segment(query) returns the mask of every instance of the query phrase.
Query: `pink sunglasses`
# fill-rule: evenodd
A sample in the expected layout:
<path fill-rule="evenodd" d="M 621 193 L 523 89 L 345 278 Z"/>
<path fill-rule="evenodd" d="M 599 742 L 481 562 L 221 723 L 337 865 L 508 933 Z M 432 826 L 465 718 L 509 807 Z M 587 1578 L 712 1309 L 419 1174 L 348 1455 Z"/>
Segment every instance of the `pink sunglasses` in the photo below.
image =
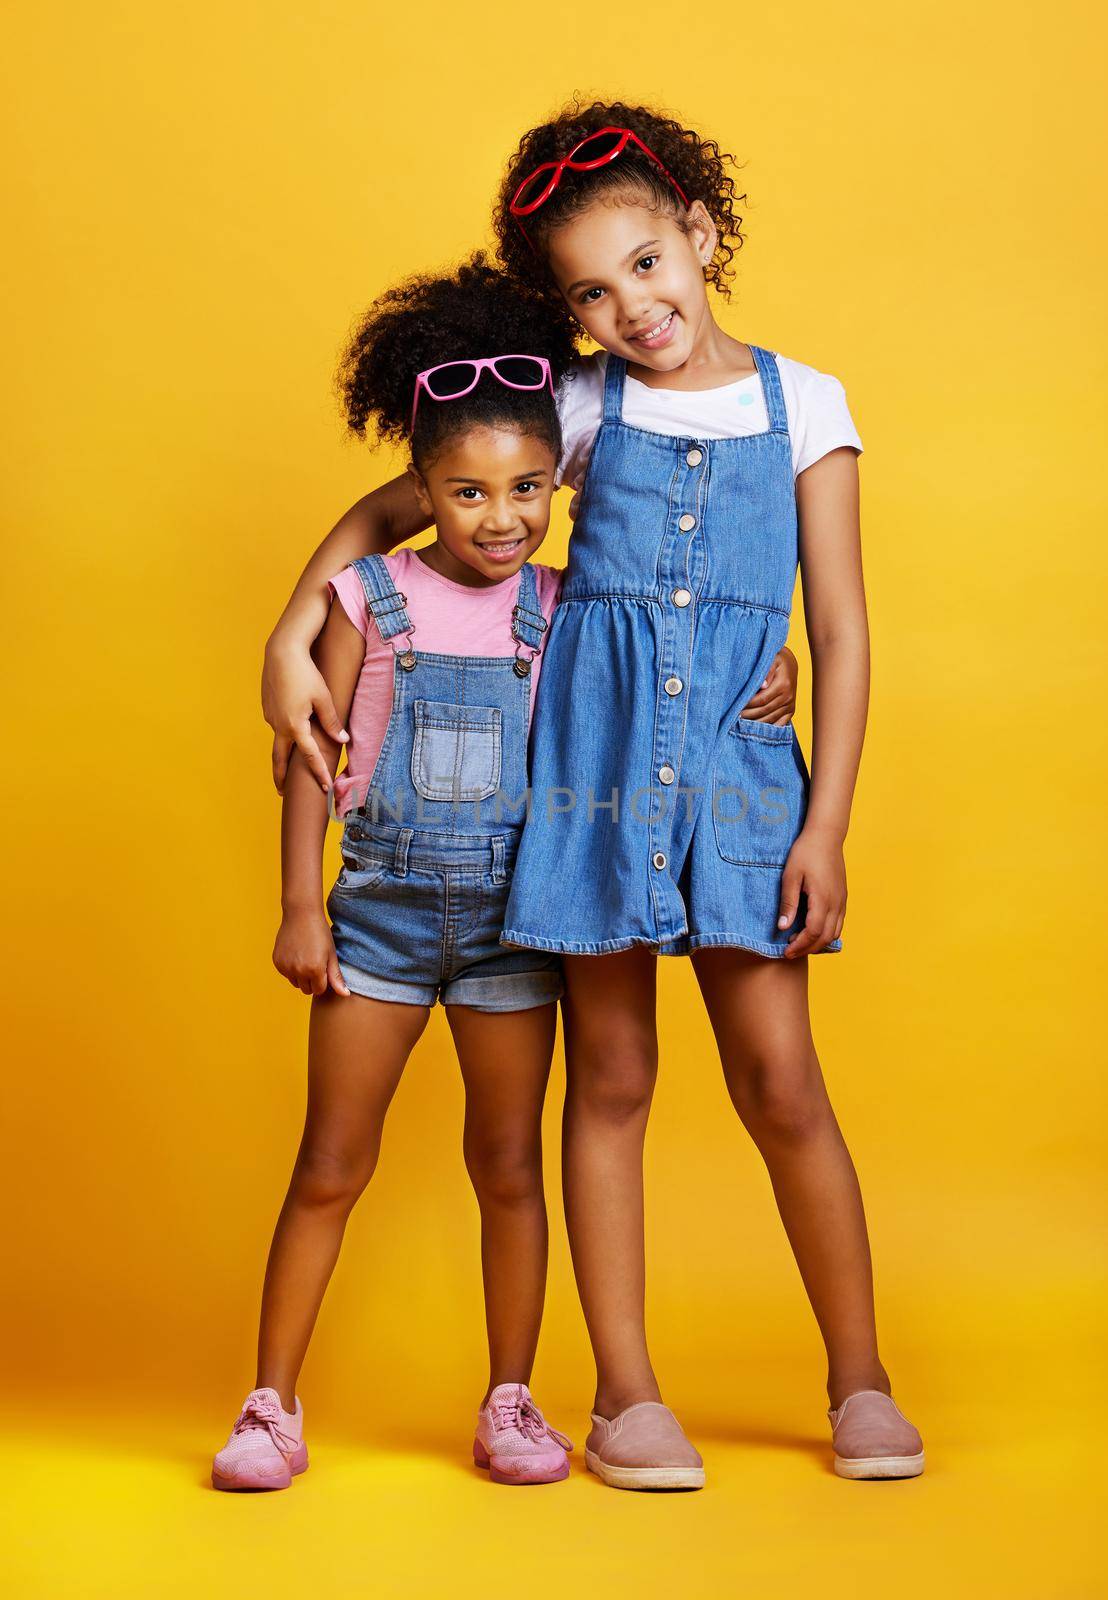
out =
<path fill-rule="evenodd" d="M 494 357 L 466 359 L 443 363 L 419 373 L 416 378 L 409 434 L 413 433 L 421 388 L 434 400 L 444 402 L 459 399 L 471 393 L 479 381 L 483 371 L 488 370 L 507 388 L 522 391 L 536 391 L 549 384 L 553 396 L 554 389 L 550 364 L 546 358 L 532 355 L 502 355 Z"/>

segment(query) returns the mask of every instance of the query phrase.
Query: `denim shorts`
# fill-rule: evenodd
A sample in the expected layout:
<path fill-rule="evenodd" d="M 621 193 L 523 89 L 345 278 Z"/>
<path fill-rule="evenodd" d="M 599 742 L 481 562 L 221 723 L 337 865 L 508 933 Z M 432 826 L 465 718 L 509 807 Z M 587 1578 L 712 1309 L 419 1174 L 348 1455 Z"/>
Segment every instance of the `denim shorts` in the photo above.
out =
<path fill-rule="evenodd" d="M 508 948 L 499 942 L 520 830 L 507 828 L 496 834 L 470 836 L 379 825 L 353 814 L 345 821 L 342 844 L 343 868 L 326 900 L 341 973 L 352 992 L 372 998 L 416 1005 L 457 1004 L 488 1012 L 526 1010 L 558 1000 L 563 992 L 560 960 L 544 952 Z"/>

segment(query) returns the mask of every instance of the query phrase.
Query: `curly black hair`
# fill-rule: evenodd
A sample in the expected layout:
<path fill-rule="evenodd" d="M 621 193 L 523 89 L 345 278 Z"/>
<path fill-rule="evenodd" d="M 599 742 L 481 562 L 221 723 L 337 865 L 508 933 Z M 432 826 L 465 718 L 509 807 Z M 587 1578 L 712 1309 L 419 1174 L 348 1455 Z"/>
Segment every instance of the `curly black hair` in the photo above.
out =
<path fill-rule="evenodd" d="M 416 467 L 431 460 L 447 439 L 478 425 L 515 427 L 548 443 L 556 455 L 562 450 L 558 416 L 549 385 L 533 392 L 507 388 L 486 370 L 469 396 L 438 404 L 421 393 L 413 434 L 409 434 L 416 377 L 420 372 L 443 362 L 500 355 L 531 354 L 547 358 L 555 385 L 576 358 L 573 332 L 562 315 L 479 252 L 447 276 L 418 275 L 382 294 L 356 324 L 341 361 L 337 381 L 348 429 L 362 439 L 371 420 L 380 439 L 409 443 Z"/>
<path fill-rule="evenodd" d="M 602 197 L 629 191 L 653 210 L 671 213 L 680 224 L 685 214 L 678 195 L 659 168 L 632 144 L 613 162 L 583 174 L 566 169 L 556 190 L 540 209 L 517 222 L 508 206 L 523 179 L 539 165 L 559 159 L 582 140 L 608 126 L 630 129 L 647 145 L 691 201 L 702 201 L 717 229 L 718 241 L 713 259 L 705 268 L 705 279 L 728 298 L 734 257 L 744 241 L 737 206 L 748 197 L 738 192 L 728 168 L 737 164 L 718 144 L 656 109 L 598 100 L 583 106 L 576 97 L 549 121 L 527 131 L 510 160 L 494 207 L 493 220 L 501 259 L 512 276 L 531 287 L 550 305 L 558 304 L 566 321 L 572 320 L 544 264 L 545 245 L 552 231 Z"/>

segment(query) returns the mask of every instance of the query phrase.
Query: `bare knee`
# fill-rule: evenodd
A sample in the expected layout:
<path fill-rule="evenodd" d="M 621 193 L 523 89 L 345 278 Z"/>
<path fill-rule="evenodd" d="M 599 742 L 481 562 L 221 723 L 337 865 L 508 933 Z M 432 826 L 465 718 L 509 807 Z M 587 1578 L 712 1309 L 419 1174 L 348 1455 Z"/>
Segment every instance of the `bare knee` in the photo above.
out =
<path fill-rule="evenodd" d="M 519 1205 L 531 1203 L 543 1196 L 541 1145 L 536 1139 L 504 1137 L 467 1131 L 464 1142 L 464 1153 L 467 1170 L 479 1201 L 503 1205 Z"/>
<path fill-rule="evenodd" d="M 804 1059 L 758 1056 L 745 1061 L 740 1068 L 729 1073 L 729 1087 L 734 1104 L 744 1124 L 756 1141 L 767 1140 L 779 1143 L 801 1143 L 824 1129 L 832 1114 L 816 1058 Z"/>
<path fill-rule="evenodd" d="M 569 1065 L 569 1096 L 574 1107 L 587 1109 L 590 1115 L 618 1124 L 645 1118 L 651 1103 L 657 1072 L 657 1048 L 655 1038 L 634 1032 L 614 1031 L 606 1035 L 599 1031 L 587 1042 L 574 1038 Z"/>
<path fill-rule="evenodd" d="M 298 1155 L 289 1194 L 304 1207 L 349 1211 L 365 1189 L 376 1164 L 376 1151 L 358 1153 L 357 1157 L 310 1145 L 303 1145 Z"/>

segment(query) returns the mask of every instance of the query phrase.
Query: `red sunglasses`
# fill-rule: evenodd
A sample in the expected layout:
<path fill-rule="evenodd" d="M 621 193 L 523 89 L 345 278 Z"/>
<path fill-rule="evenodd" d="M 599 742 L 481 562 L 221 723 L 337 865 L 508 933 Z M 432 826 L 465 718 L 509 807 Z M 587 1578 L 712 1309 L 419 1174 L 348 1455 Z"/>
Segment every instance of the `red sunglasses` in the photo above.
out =
<path fill-rule="evenodd" d="M 689 206 L 688 198 L 664 164 L 634 132 L 626 128 L 606 127 L 580 141 L 560 160 L 541 164 L 519 185 L 509 205 L 509 212 L 517 219 L 531 215 L 547 201 L 558 186 L 566 169 L 581 172 L 595 170 L 618 158 L 632 145 L 658 167 L 677 193 L 685 207 Z"/>

